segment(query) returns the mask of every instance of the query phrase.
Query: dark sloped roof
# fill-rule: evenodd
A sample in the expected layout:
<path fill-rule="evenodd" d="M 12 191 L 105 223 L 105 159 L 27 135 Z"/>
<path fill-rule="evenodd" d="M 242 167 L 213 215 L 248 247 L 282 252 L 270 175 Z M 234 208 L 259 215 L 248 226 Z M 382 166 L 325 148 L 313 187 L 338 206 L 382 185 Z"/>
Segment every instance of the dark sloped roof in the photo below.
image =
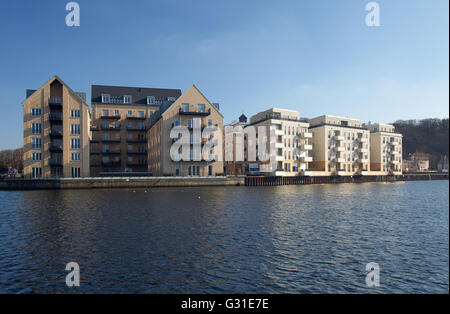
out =
<path fill-rule="evenodd" d="M 147 96 L 154 96 L 156 100 L 161 100 L 159 101 L 167 100 L 168 97 L 173 97 L 177 99 L 181 96 L 181 89 L 168 89 L 150 88 L 130 87 L 118 86 L 114 86 L 92 85 L 92 94 L 91 101 L 94 102 L 101 103 L 101 98 L 102 94 L 108 94 L 112 97 L 121 97 L 129 94 L 132 98 L 132 104 L 140 104 L 147 105 Z"/>

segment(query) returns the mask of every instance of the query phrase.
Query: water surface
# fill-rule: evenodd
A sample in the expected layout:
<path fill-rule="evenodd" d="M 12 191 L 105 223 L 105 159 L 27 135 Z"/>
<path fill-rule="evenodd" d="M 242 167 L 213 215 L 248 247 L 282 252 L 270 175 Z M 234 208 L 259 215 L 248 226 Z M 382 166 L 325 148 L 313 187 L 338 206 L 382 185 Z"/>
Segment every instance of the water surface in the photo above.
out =
<path fill-rule="evenodd" d="M 419 181 L 413 182 L 261 187 L 227 187 L 44 191 L 0 191 L 0 293 L 65 293 L 76 292 L 115 293 L 433 293 L 449 293 L 449 181 Z M 81 267 L 81 287 L 68 289 L 65 284 L 65 264 L 76 261 Z M 367 288 L 365 265 L 373 261 L 380 265 L 380 288 Z"/>

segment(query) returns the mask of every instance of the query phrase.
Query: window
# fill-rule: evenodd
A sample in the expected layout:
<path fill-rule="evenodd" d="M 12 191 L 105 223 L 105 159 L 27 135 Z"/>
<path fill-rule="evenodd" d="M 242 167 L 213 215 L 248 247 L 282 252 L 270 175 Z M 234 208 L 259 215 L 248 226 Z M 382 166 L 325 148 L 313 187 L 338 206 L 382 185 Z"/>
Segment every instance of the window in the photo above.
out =
<path fill-rule="evenodd" d="M 71 124 L 71 134 L 74 135 L 80 135 L 80 124 Z"/>
<path fill-rule="evenodd" d="M 109 116 L 109 110 L 104 109 L 103 111 L 102 109 L 102 116 L 105 117 Z"/>
<path fill-rule="evenodd" d="M 208 121 L 208 126 L 212 126 L 212 121 L 210 118 Z"/>
<path fill-rule="evenodd" d="M 131 104 L 131 99 L 132 99 L 130 95 L 125 95 L 124 98 L 124 100 L 123 100 L 125 104 Z"/>
<path fill-rule="evenodd" d="M 32 171 L 32 176 L 33 178 L 37 178 L 42 176 L 42 169 L 39 167 L 34 168 L 33 166 Z"/>
<path fill-rule="evenodd" d="M 35 149 L 40 149 L 42 147 L 42 143 L 41 138 L 32 138 L 32 148 Z"/>
<path fill-rule="evenodd" d="M 141 118 L 145 117 L 145 112 L 143 111 L 138 111 L 138 116 Z"/>
<path fill-rule="evenodd" d="M 155 97 L 153 96 L 148 96 L 147 99 L 147 104 L 151 105 L 155 104 Z"/>
<path fill-rule="evenodd" d="M 205 112 L 205 104 L 198 104 L 198 112 Z"/>
<path fill-rule="evenodd" d="M 42 154 L 40 153 L 32 153 L 32 161 L 41 161 L 42 159 Z"/>
<path fill-rule="evenodd" d="M 175 167 L 175 176 L 180 176 L 180 167 L 181 166 L 177 165 Z"/>
<path fill-rule="evenodd" d="M 71 141 L 71 148 L 74 149 L 80 149 L 81 145 L 80 143 L 80 139 L 78 138 L 72 138 Z"/>
<path fill-rule="evenodd" d="M 182 111 L 185 112 L 189 112 L 189 104 L 187 103 L 183 103 L 182 106 Z"/>
<path fill-rule="evenodd" d="M 106 94 L 102 94 L 102 103 L 109 103 L 110 101 L 110 95 Z"/>
<path fill-rule="evenodd" d="M 178 118 L 176 118 L 174 122 L 174 126 L 176 126 L 180 125 L 180 122 Z"/>
<path fill-rule="evenodd" d="M 114 112 L 115 116 L 119 116 L 120 115 L 119 110 L 115 110 Z"/>
<path fill-rule="evenodd" d="M 41 134 L 42 128 L 42 127 L 41 123 L 33 123 L 32 126 L 32 134 Z"/>
<path fill-rule="evenodd" d="M 74 161 L 80 161 L 81 159 L 81 154 L 79 153 L 72 153 L 71 156 L 71 160 Z"/>
<path fill-rule="evenodd" d="M 32 116 L 36 117 L 37 116 L 41 116 L 42 112 L 43 111 L 39 108 L 33 108 L 32 111 Z"/>
<path fill-rule="evenodd" d="M 80 111 L 81 110 L 71 110 L 71 117 L 74 118 L 79 118 L 81 116 Z"/>
<path fill-rule="evenodd" d="M 79 174 L 81 174 L 80 167 L 72 167 L 72 177 L 74 178 L 78 178 L 82 175 Z"/>
<path fill-rule="evenodd" d="M 212 165 L 208 165 L 208 176 L 212 176 L 213 174 L 213 169 Z"/>
<path fill-rule="evenodd" d="M 129 110 L 128 112 L 128 116 L 132 116 L 133 114 L 132 110 Z"/>

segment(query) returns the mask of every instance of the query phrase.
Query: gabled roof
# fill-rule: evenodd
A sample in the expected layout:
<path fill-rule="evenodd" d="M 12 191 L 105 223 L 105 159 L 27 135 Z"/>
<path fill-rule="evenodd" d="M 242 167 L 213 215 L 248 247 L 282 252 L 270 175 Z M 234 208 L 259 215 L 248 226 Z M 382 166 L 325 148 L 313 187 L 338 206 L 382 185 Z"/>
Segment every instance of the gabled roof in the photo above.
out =
<path fill-rule="evenodd" d="M 73 91 L 61 78 L 56 75 L 53 75 L 49 80 L 36 90 L 32 90 L 28 89 L 27 92 L 27 96 L 25 100 L 21 103 L 23 104 L 27 98 L 28 99 L 31 96 L 37 91 L 39 90 L 46 85 L 49 84 L 53 83 L 56 79 L 58 81 L 68 89 L 72 96 L 74 96 L 78 99 L 79 99 L 81 103 L 86 105 L 87 106 L 89 105 L 81 98 L 79 94 Z"/>
<path fill-rule="evenodd" d="M 182 98 L 184 94 L 186 94 L 189 92 L 193 91 L 199 93 L 210 106 L 223 118 L 223 116 L 215 105 L 209 101 L 199 89 L 193 84 L 193 85 L 184 92 L 177 100 L 177 101 L 167 108 L 162 112 L 162 115 L 164 115 L 165 111 L 166 111 L 172 106 L 176 103 L 179 103 L 180 98 Z"/>
<path fill-rule="evenodd" d="M 150 88 L 135 87 L 117 86 L 96 85 L 92 85 L 92 91 L 91 100 L 92 102 L 101 103 L 102 101 L 102 94 L 106 94 L 112 97 L 116 97 L 131 96 L 132 100 L 132 104 L 138 104 L 147 105 L 147 96 L 153 96 L 157 100 L 167 100 L 168 97 L 172 97 L 176 99 L 180 97 L 182 93 L 180 89 L 172 89 Z"/>

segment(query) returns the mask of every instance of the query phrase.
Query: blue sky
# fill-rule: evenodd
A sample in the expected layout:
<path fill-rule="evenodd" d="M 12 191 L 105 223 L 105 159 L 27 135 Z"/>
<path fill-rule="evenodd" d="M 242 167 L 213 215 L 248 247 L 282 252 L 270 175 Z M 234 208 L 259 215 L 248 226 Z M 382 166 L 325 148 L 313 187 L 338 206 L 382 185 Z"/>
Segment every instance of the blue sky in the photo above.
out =
<path fill-rule="evenodd" d="M 74 90 L 90 93 L 90 84 L 102 84 L 186 89 L 193 83 L 213 102 L 219 102 L 227 123 L 244 113 L 250 115 L 271 107 L 278 107 L 298 110 L 303 118 L 325 114 L 354 117 L 367 121 L 392 122 L 398 119 L 442 118 L 449 116 L 449 4 L 448 0 L 379 0 L 381 27 L 365 26 L 365 0 L 296 0 L 292 1 L 236 0 L 167 0 L 156 1 L 78 0 L 81 10 L 81 26 L 69 28 L 65 23 L 67 0 L 44 1 L 17 0 L 2 2 L 0 13 L 0 149 L 20 147 L 22 143 L 22 103 L 27 88 L 38 88 L 56 73 Z"/>

